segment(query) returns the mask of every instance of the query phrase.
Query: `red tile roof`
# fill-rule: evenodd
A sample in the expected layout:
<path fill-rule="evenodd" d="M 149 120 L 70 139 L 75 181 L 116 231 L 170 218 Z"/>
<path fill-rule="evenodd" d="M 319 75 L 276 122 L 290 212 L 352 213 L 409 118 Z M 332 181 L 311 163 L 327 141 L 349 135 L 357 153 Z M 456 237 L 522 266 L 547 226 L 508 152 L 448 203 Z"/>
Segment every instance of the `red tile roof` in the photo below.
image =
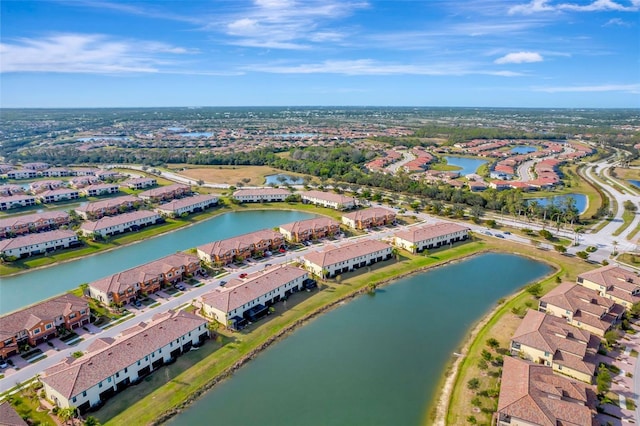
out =
<path fill-rule="evenodd" d="M 395 233 L 394 236 L 401 239 L 414 243 L 462 231 L 470 231 L 468 227 L 460 225 L 456 223 L 448 222 L 442 222 L 435 224 L 430 224 L 413 227 L 406 230 Z"/>
<path fill-rule="evenodd" d="M 323 251 L 309 253 L 304 256 L 304 259 L 318 266 L 323 267 L 335 264 L 339 262 L 346 261 L 358 257 L 370 254 L 390 248 L 390 246 L 383 242 L 375 240 L 362 240 L 340 247 L 332 248 L 328 248 Z"/>

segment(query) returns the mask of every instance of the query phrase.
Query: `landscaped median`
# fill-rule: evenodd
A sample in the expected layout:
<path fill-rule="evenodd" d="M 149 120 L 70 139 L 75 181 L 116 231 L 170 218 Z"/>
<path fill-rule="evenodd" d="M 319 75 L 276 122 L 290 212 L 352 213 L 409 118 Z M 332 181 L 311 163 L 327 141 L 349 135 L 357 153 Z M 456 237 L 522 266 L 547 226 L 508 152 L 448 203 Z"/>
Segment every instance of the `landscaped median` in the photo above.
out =
<path fill-rule="evenodd" d="M 322 284 L 320 292 L 302 293 L 304 300 L 294 306 L 287 306 L 285 310 L 281 304 L 276 306 L 276 313 L 265 322 L 255 324 L 249 333 L 237 333 L 221 332 L 223 345 L 209 343 L 212 353 L 187 370 L 180 374 L 158 389 L 153 390 L 131 406 L 132 393 L 117 395 L 95 414 L 103 423 L 135 425 L 161 422 L 188 405 L 205 391 L 234 372 L 238 368 L 261 351 L 313 317 L 330 309 L 341 301 L 369 291 L 371 284 L 383 285 L 403 276 L 431 267 L 444 264 L 485 250 L 488 244 L 483 241 L 475 241 L 455 246 L 451 249 L 434 251 L 427 256 L 419 255 L 412 255 L 402 252 L 399 261 L 393 260 L 371 266 L 370 271 L 366 268 L 343 275 L 339 283 L 331 281 Z M 140 388 L 144 383 L 136 387 L 136 395 L 143 395 L 146 393 Z"/>

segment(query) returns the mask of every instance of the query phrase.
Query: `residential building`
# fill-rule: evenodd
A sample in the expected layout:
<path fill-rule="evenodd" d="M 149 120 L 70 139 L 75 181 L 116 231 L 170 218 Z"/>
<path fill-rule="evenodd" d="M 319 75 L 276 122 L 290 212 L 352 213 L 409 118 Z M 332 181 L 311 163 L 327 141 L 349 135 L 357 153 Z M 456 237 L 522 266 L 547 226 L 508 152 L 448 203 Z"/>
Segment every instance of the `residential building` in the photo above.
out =
<path fill-rule="evenodd" d="M 13 195 L 6 197 L 0 197 L 0 211 L 23 207 L 32 206 L 36 204 L 36 197 L 29 195 Z"/>
<path fill-rule="evenodd" d="M 608 298 L 620 304 L 629 309 L 636 303 L 640 302 L 640 278 L 637 274 L 633 272 L 615 265 L 608 265 L 585 273 L 579 274 L 577 279 L 577 283 L 585 287 L 598 291 L 601 296 Z"/>
<path fill-rule="evenodd" d="M 116 194 L 120 192 L 119 185 L 113 184 L 94 184 L 96 185 L 85 186 L 79 192 L 87 196 L 97 196 L 111 194 Z"/>
<path fill-rule="evenodd" d="M 82 244 L 78 241 L 78 237 L 74 231 L 70 230 L 54 230 L 46 232 L 28 234 L 21 236 L 0 240 L 0 255 L 19 258 L 40 254 L 74 246 Z"/>
<path fill-rule="evenodd" d="M 95 176 L 100 170 L 96 168 L 84 167 L 85 168 L 82 167 L 78 168 L 73 168 L 72 170 L 72 174 L 76 176 Z"/>
<path fill-rule="evenodd" d="M 97 406 L 132 383 L 136 383 L 153 371 L 174 360 L 183 353 L 189 351 L 193 345 L 201 345 L 209 336 L 206 320 L 194 314 L 183 311 L 169 311 L 155 315 L 150 322 L 142 322 L 131 328 L 122 332 L 119 338 L 99 338 L 89 346 L 88 351 L 84 356 L 77 358 L 70 357 L 44 371 L 40 379 L 43 384 L 46 397 L 62 408 L 77 407 L 82 414 L 92 407 Z"/>
<path fill-rule="evenodd" d="M 384 242 L 373 240 L 362 240 L 340 247 L 332 248 L 328 248 L 322 251 L 310 253 L 306 254 L 303 258 L 305 267 L 314 274 L 321 277 L 330 277 L 381 261 L 390 259 L 392 255 L 392 247 Z"/>
<path fill-rule="evenodd" d="M 58 180 L 41 180 L 30 183 L 29 188 L 31 192 L 35 194 L 40 193 L 47 191 L 65 187 L 65 182 Z"/>
<path fill-rule="evenodd" d="M 393 211 L 385 208 L 377 207 L 374 207 L 352 212 L 342 216 L 342 223 L 354 229 L 364 229 L 391 224 L 394 224 L 396 220 L 396 213 Z"/>
<path fill-rule="evenodd" d="M 340 223 L 327 217 L 318 217 L 315 218 L 294 222 L 282 225 L 279 228 L 280 233 L 289 241 L 296 242 L 301 242 L 323 238 L 334 235 L 340 231 Z"/>
<path fill-rule="evenodd" d="M 571 326 L 563 319 L 534 310 L 529 310 L 511 339 L 510 349 L 513 355 L 522 357 L 537 363 L 552 367 L 554 371 L 564 374 L 590 384 L 598 364 L 596 357 L 601 340 L 587 331 Z"/>
<path fill-rule="evenodd" d="M 126 304 L 135 300 L 144 293 L 155 293 L 164 286 L 174 284 L 195 273 L 200 270 L 200 260 L 195 256 L 182 253 L 175 253 L 157 260 L 123 271 L 90 283 L 88 287 L 90 297 L 105 303 Z"/>
<path fill-rule="evenodd" d="M 19 216 L 0 218 L 0 238 L 11 237 L 33 232 L 39 232 L 58 228 L 60 226 L 69 224 L 70 219 L 69 214 L 63 211 L 51 211 L 49 212 L 37 213 Z"/>
<path fill-rule="evenodd" d="M 86 204 L 75 209 L 74 210 L 79 216 L 85 219 L 99 219 L 105 216 L 115 215 L 132 209 L 143 203 L 137 197 L 130 195 L 120 197 L 112 198 Z"/>
<path fill-rule="evenodd" d="M 164 186 L 148 190 L 137 195 L 144 200 L 148 200 L 154 202 L 164 201 L 182 197 L 191 193 L 190 186 L 181 184 L 171 184 L 173 185 Z"/>
<path fill-rule="evenodd" d="M 241 260 L 258 255 L 263 255 L 266 251 L 282 249 L 284 242 L 284 238 L 282 234 L 268 229 L 266 229 L 222 240 L 216 241 L 197 247 L 197 253 L 200 258 L 206 262 L 213 263 L 229 264 L 235 260 Z"/>
<path fill-rule="evenodd" d="M 240 202 L 283 202 L 287 197 L 291 195 L 291 192 L 285 189 L 279 188 L 275 188 L 265 187 L 267 188 L 243 189 L 238 190 L 233 193 L 233 197 Z"/>
<path fill-rule="evenodd" d="M 624 306 L 602 296 L 595 290 L 584 287 L 574 283 L 564 282 L 559 285 L 540 298 L 538 311 L 565 319 L 567 323 L 602 337 L 607 331 L 620 322 L 625 310 Z"/>
<path fill-rule="evenodd" d="M 19 352 L 19 346 L 25 344 L 35 346 L 46 341 L 51 337 L 59 336 L 59 328 L 71 330 L 89 323 L 90 315 L 88 301 L 69 293 L 67 293 L 0 317 L 0 359 L 5 359 Z"/>
<path fill-rule="evenodd" d="M 102 180 L 117 179 L 121 177 L 122 176 L 118 173 L 114 171 L 110 170 L 99 170 L 94 173 L 94 174 L 98 179 Z"/>
<path fill-rule="evenodd" d="M 311 191 L 301 192 L 300 195 L 303 202 L 339 210 L 345 210 L 354 208 L 356 205 L 356 198 L 345 196 L 345 195 L 320 191 L 313 190 Z"/>
<path fill-rule="evenodd" d="M 302 289 L 305 281 L 309 279 L 309 273 L 301 268 L 286 266 L 276 266 L 268 270 L 254 274 L 244 279 L 233 279 L 223 287 L 219 287 L 201 297 L 202 304 L 205 315 L 214 319 L 220 323 L 237 329 L 242 327 L 246 321 L 253 321 L 268 313 L 268 307 Z"/>
<path fill-rule="evenodd" d="M 82 224 L 79 230 L 84 236 L 93 236 L 97 233 L 103 237 L 132 231 L 136 231 L 144 227 L 163 222 L 162 217 L 156 212 L 145 210 L 141 210 L 108 217 L 104 217 L 95 221 L 88 221 Z"/>
<path fill-rule="evenodd" d="M 584 384 L 559 375 L 554 374 L 552 368 L 513 357 L 504 357 L 497 412 L 494 416 L 496 421 L 491 423 L 498 426 L 567 425 L 595 426 L 599 424 L 595 420 L 597 398 L 592 388 Z"/>
<path fill-rule="evenodd" d="M 62 201 L 74 200 L 79 198 L 79 191 L 74 189 L 61 188 L 42 192 L 36 196 L 43 203 L 48 203 Z"/>
<path fill-rule="evenodd" d="M 25 169 L 41 171 L 47 169 L 51 166 L 47 163 L 41 162 L 33 162 L 31 163 L 27 163 L 23 164 L 23 168 Z"/>
<path fill-rule="evenodd" d="M 183 214 L 189 214 L 206 210 L 209 207 L 217 205 L 219 200 L 217 196 L 211 195 L 204 194 L 200 195 L 190 196 L 175 200 L 160 205 L 154 210 L 157 212 L 164 215 L 172 217 L 177 217 Z"/>
<path fill-rule="evenodd" d="M 79 189 L 91 185 L 95 185 L 101 181 L 96 177 L 91 175 L 83 175 L 79 176 L 73 178 L 69 180 L 70 185 L 75 188 Z"/>
<path fill-rule="evenodd" d="M 37 178 L 38 176 L 38 172 L 34 170 L 24 169 L 19 169 L 15 170 L 11 170 L 7 172 L 7 178 L 10 179 L 14 179 L 18 180 L 25 179 L 30 179 Z"/>
<path fill-rule="evenodd" d="M 24 194 L 25 192 L 25 188 L 20 185 L 10 184 L 3 184 L 5 185 L 0 185 L 0 196 L 6 196 Z"/>
<path fill-rule="evenodd" d="M 28 426 L 28 423 L 22 419 L 22 418 L 17 412 L 11 405 L 8 401 L 0 402 L 0 419 L 2 419 L 2 426 Z"/>
<path fill-rule="evenodd" d="M 394 234 L 394 245 L 398 247 L 414 253 L 421 252 L 425 249 L 432 249 L 451 244 L 468 239 L 469 228 L 452 222 L 438 222 L 440 223 L 415 226 Z"/>
<path fill-rule="evenodd" d="M 141 177 L 129 179 L 121 184 L 131 189 L 137 190 L 146 188 L 151 187 L 157 185 L 157 180 L 153 178 Z"/>
<path fill-rule="evenodd" d="M 47 177 L 64 177 L 69 176 L 73 173 L 68 169 L 60 167 L 53 167 L 42 171 L 42 176 Z"/>

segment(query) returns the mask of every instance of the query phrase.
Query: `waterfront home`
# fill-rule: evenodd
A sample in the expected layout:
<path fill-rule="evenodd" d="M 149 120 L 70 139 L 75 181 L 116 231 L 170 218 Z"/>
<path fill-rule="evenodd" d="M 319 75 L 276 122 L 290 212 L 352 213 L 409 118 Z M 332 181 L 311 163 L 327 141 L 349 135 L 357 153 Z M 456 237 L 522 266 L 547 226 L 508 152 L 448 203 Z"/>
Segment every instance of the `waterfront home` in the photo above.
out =
<path fill-rule="evenodd" d="M 136 197 L 131 195 L 124 196 L 103 200 L 86 204 L 76 208 L 74 210 L 79 216 L 85 219 L 99 219 L 105 216 L 115 215 L 137 207 L 142 201 Z"/>
<path fill-rule="evenodd" d="M 131 384 L 136 383 L 165 364 L 172 362 L 180 355 L 190 350 L 192 346 L 202 344 L 209 336 L 207 321 L 194 314 L 183 311 L 170 311 L 155 315 L 150 322 L 142 322 L 123 332 L 116 338 L 99 338 L 90 345 L 86 354 L 78 358 L 71 357 L 45 370 L 40 378 L 47 398 L 61 408 L 77 407 L 81 414 L 92 407 L 101 405 L 107 399 Z"/>
<path fill-rule="evenodd" d="M 68 213 L 63 211 L 51 211 L 49 212 L 37 213 L 19 216 L 0 218 L 0 238 L 20 235 L 28 233 L 37 232 L 54 229 L 64 225 L 69 224 L 70 218 Z"/>
<path fill-rule="evenodd" d="M 301 242 L 323 238 L 330 236 L 332 236 L 340 231 L 340 223 L 327 217 L 318 217 L 290 223 L 282 225 L 279 228 L 280 233 L 289 241 L 296 242 Z"/>
<path fill-rule="evenodd" d="M 552 367 L 554 371 L 564 374 L 587 383 L 591 383 L 597 364 L 596 354 L 600 344 L 600 339 L 587 331 L 571 326 L 563 319 L 534 310 L 529 310 L 511 339 L 510 349 L 512 354 L 534 362 Z"/>
<path fill-rule="evenodd" d="M 223 287 L 218 287 L 202 296 L 201 298 L 204 314 L 224 325 L 239 329 L 248 321 L 252 322 L 267 314 L 269 306 L 289 296 L 294 292 L 302 290 L 304 284 L 309 278 L 308 272 L 299 268 L 283 265 L 285 266 L 276 266 L 268 270 L 254 274 L 244 279 L 232 279 Z"/>
<path fill-rule="evenodd" d="M 32 162 L 30 163 L 25 163 L 21 166 L 25 169 L 41 171 L 49 168 L 51 166 L 47 163 L 41 162 Z"/>
<path fill-rule="evenodd" d="M 352 212 L 342 216 L 342 223 L 352 228 L 361 230 L 395 223 L 396 219 L 396 214 L 394 211 L 380 207 L 374 207 Z"/>
<path fill-rule="evenodd" d="M 291 192 L 285 189 L 265 187 L 267 188 L 243 189 L 238 190 L 233 193 L 233 197 L 240 202 L 282 202 L 291 195 Z"/>
<path fill-rule="evenodd" d="M 547 366 L 536 364 L 513 357 L 504 357 L 497 411 L 494 416 L 496 426 L 543 425 L 555 426 L 560 425 L 569 425 L 596 426 L 595 420 L 597 397 L 590 386 L 553 373 L 553 369 Z"/>
<path fill-rule="evenodd" d="M 13 195 L 24 194 L 25 192 L 25 188 L 20 185 L 10 184 L 3 184 L 5 185 L 0 185 L 0 196 L 8 196 Z"/>
<path fill-rule="evenodd" d="M 48 203 L 62 201 L 75 200 L 79 198 L 79 191 L 74 189 L 61 188 L 42 192 L 36 196 L 43 203 Z"/>
<path fill-rule="evenodd" d="M 157 185 L 157 180 L 153 178 L 141 177 L 129 179 L 122 183 L 122 185 L 135 190 L 143 189 Z"/>
<path fill-rule="evenodd" d="M 53 167 L 42 171 L 41 174 L 45 177 L 64 177 L 69 176 L 73 173 L 68 169 L 60 167 Z"/>
<path fill-rule="evenodd" d="M 356 205 L 356 200 L 355 198 L 339 194 L 320 191 L 313 190 L 300 193 L 301 199 L 304 203 L 308 203 L 338 210 L 345 210 L 354 208 Z"/>
<path fill-rule="evenodd" d="M 564 282 L 540 298 L 538 311 L 565 319 L 569 324 L 588 331 L 601 337 L 615 325 L 621 321 L 625 308 L 612 300 L 599 295 L 597 291 L 569 282 Z"/>
<path fill-rule="evenodd" d="M 421 225 L 412 227 L 394 234 L 394 245 L 404 249 L 413 253 L 421 252 L 425 249 L 432 249 L 451 244 L 468 239 L 470 228 L 451 222 L 440 222 L 435 224 Z"/>
<path fill-rule="evenodd" d="M 120 189 L 118 185 L 114 184 L 97 184 L 93 185 L 87 186 L 80 189 L 80 193 L 87 196 L 97 196 L 111 194 L 115 194 L 119 193 Z"/>
<path fill-rule="evenodd" d="M 209 207 L 217 205 L 219 200 L 217 196 L 204 194 L 202 195 L 198 195 L 190 196 L 175 200 L 160 205 L 154 210 L 157 212 L 166 216 L 174 217 L 178 217 L 184 214 L 189 214 L 206 210 Z"/>
<path fill-rule="evenodd" d="M 304 266 L 314 274 L 321 277 L 330 277 L 378 262 L 392 258 L 392 247 L 384 242 L 373 240 L 362 240 L 340 247 L 330 248 L 328 247 L 322 251 L 310 253 L 303 256 Z"/>
<path fill-rule="evenodd" d="M 78 237 L 74 231 L 70 230 L 54 230 L 46 232 L 28 234 L 21 236 L 0 240 L 0 255 L 7 257 L 12 257 L 21 258 L 53 251 L 82 244 L 78 241 Z"/>
<path fill-rule="evenodd" d="M 136 231 L 144 227 L 163 222 L 162 217 L 156 212 L 145 210 L 140 210 L 113 216 L 104 217 L 95 221 L 88 221 L 83 223 L 80 227 L 79 231 L 83 235 L 92 237 L 98 234 L 103 237 L 132 231 Z"/>
<path fill-rule="evenodd" d="M 190 186 L 181 184 L 174 184 L 165 186 L 148 190 L 143 192 L 137 195 L 142 199 L 156 202 L 170 200 L 184 196 L 191 193 Z"/>
<path fill-rule="evenodd" d="M 32 206 L 36 204 L 36 197 L 29 195 L 13 195 L 6 197 L 0 197 L 0 211 L 23 207 Z"/>
<path fill-rule="evenodd" d="M 182 253 L 175 253 L 154 261 L 143 264 L 90 283 L 88 289 L 90 297 L 107 304 L 115 303 L 119 305 L 129 303 L 135 300 L 144 293 L 148 294 L 157 292 L 164 286 L 174 284 L 185 279 L 200 270 L 200 260 L 195 256 Z"/>
<path fill-rule="evenodd" d="M 266 251 L 283 249 L 284 241 L 283 235 L 273 230 L 265 229 L 234 237 L 205 244 L 197 247 L 197 253 L 200 258 L 206 262 L 211 263 L 219 263 L 225 265 L 235 261 L 242 261 L 248 257 L 259 256 L 263 256 Z"/>
<path fill-rule="evenodd" d="M 28 424 L 17 412 L 11 405 L 8 401 L 0 402 L 0 418 L 3 422 L 2 424 L 6 426 L 28 426 Z"/>
<path fill-rule="evenodd" d="M 97 177 L 90 175 L 84 175 L 82 176 L 78 176 L 73 178 L 69 180 L 70 185 L 75 188 L 79 189 L 89 185 L 93 185 L 99 183 L 100 181 Z"/>
<path fill-rule="evenodd" d="M 99 170 L 94 173 L 94 174 L 97 178 L 104 181 L 104 180 L 117 179 L 121 177 L 122 176 L 118 173 L 114 171 L 110 170 Z"/>
<path fill-rule="evenodd" d="M 0 359 L 5 359 L 19 352 L 19 346 L 25 344 L 35 346 L 46 341 L 51 337 L 59 336 L 60 328 L 71 330 L 89 323 L 90 313 L 88 301 L 69 293 L 67 293 L 0 317 Z"/>
<path fill-rule="evenodd" d="M 50 190 L 66 187 L 66 183 L 60 180 L 41 180 L 30 183 L 29 188 L 31 192 L 35 194 Z"/>
<path fill-rule="evenodd" d="M 608 298 L 620 304 L 629 310 L 636 303 L 640 302 L 640 277 L 635 273 L 631 271 L 615 265 L 608 265 L 585 273 L 579 274 L 577 279 L 577 283 L 585 287 L 598 291 L 601 296 Z"/>
<path fill-rule="evenodd" d="M 38 172 L 34 170 L 24 169 L 18 169 L 16 170 L 12 170 L 7 172 L 7 178 L 10 179 L 14 179 L 18 180 L 27 179 L 37 178 L 38 176 Z"/>

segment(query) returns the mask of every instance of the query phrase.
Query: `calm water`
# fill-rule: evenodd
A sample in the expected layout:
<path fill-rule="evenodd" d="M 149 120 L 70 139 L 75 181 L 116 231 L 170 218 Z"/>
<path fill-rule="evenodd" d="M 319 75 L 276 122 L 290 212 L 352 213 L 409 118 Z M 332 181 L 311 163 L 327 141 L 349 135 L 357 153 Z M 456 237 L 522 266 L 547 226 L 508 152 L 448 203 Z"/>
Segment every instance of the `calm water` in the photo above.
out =
<path fill-rule="evenodd" d="M 457 166 L 463 168 L 459 171 L 462 176 L 466 176 L 464 175 L 475 173 L 479 167 L 487 162 L 486 160 L 470 158 L 454 156 L 446 156 L 444 157 L 449 165 Z"/>
<path fill-rule="evenodd" d="M 127 141 L 131 139 L 129 137 L 121 136 L 101 136 L 97 135 L 99 136 L 85 137 L 76 139 L 77 141 L 84 142 L 102 140 L 124 141 Z"/>
<path fill-rule="evenodd" d="M 629 182 L 634 186 L 638 188 L 640 188 L 640 181 L 638 180 L 630 180 L 632 179 L 628 180 L 628 182 Z"/>
<path fill-rule="evenodd" d="M 238 371 L 232 378 L 214 388 L 195 404 L 173 420 L 172 425 L 207 425 L 213 418 L 218 425 L 421 425 L 427 407 L 432 400 L 446 364 L 460 345 L 468 329 L 494 306 L 498 299 L 550 272 L 551 268 L 544 264 L 510 254 L 485 254 L 465 261 L 406 278 L 377 292 L 376 296 L 363 296 L 321 316 L 270 348 Z M 284 308 L 278 303 L 276 310 Z"/>
<path fill-rule="evenodd" d="M 77 287 L 81 283 L 90 282 L 117 272 L 154 260 L 172 253 L 190 248 L 216 240 L 227 238 L 261 229 L 274 227 L 281 224 L 311 218 L 316 216 L 305 212 L 265 210 L 222 214 L 206 221 L 157 237 L 111 251 L 11 277 L 0 278 L 0 315 L 9 312 Z"/>
<path fill-rule="evenodd" d="M 189 132 L 187 133 L 178 133 L 179 136 L 184 137 L 192 137 L 196 138 L 203 137 L 209 137 L 213 136 L 213 133 L 209 132 Z"/>
<path fill-rule="evenodd" d="M 527 154 L 533 152 L 535 152 L 537 149 L 533 147 L 524 145 L 520 145 L 513 148 L 511 150 L 512 153 L 523 154 Z"/>
<path fill-rule="evenodd" d="M 284 174 L 277 174 L 275 175 L 270 175 L 266 176 L 266 185 L 274 184 L 275 185 L 282 185 L 288 183 L 293 185 L 298 184 L 302 184 L 304 179 Z M 280 182 L 280 177 L 284 178 L 284 181 Z"/>
<path fill-rule="evenodd" d="M 561 195 L 549 197 L 526 199 L 529 201 L 536 200 L 541 206 L 545 206 L 554 204 L 562 206 L 564 201 L 568 196 L 574 199 L 576 207 L 579 213 L 581 213 L 585 211 L 587 207 L 587 196 L 583 194 L 564 194 L 566 195 Z"/>
<path fill-rule="evenodd" d="M 278 134 L 272 135 L 276 137 L 287 138 L 304 138 L 318 136 L 318 134 L 314 133 L 281 133 L 283 134 Z"/>

